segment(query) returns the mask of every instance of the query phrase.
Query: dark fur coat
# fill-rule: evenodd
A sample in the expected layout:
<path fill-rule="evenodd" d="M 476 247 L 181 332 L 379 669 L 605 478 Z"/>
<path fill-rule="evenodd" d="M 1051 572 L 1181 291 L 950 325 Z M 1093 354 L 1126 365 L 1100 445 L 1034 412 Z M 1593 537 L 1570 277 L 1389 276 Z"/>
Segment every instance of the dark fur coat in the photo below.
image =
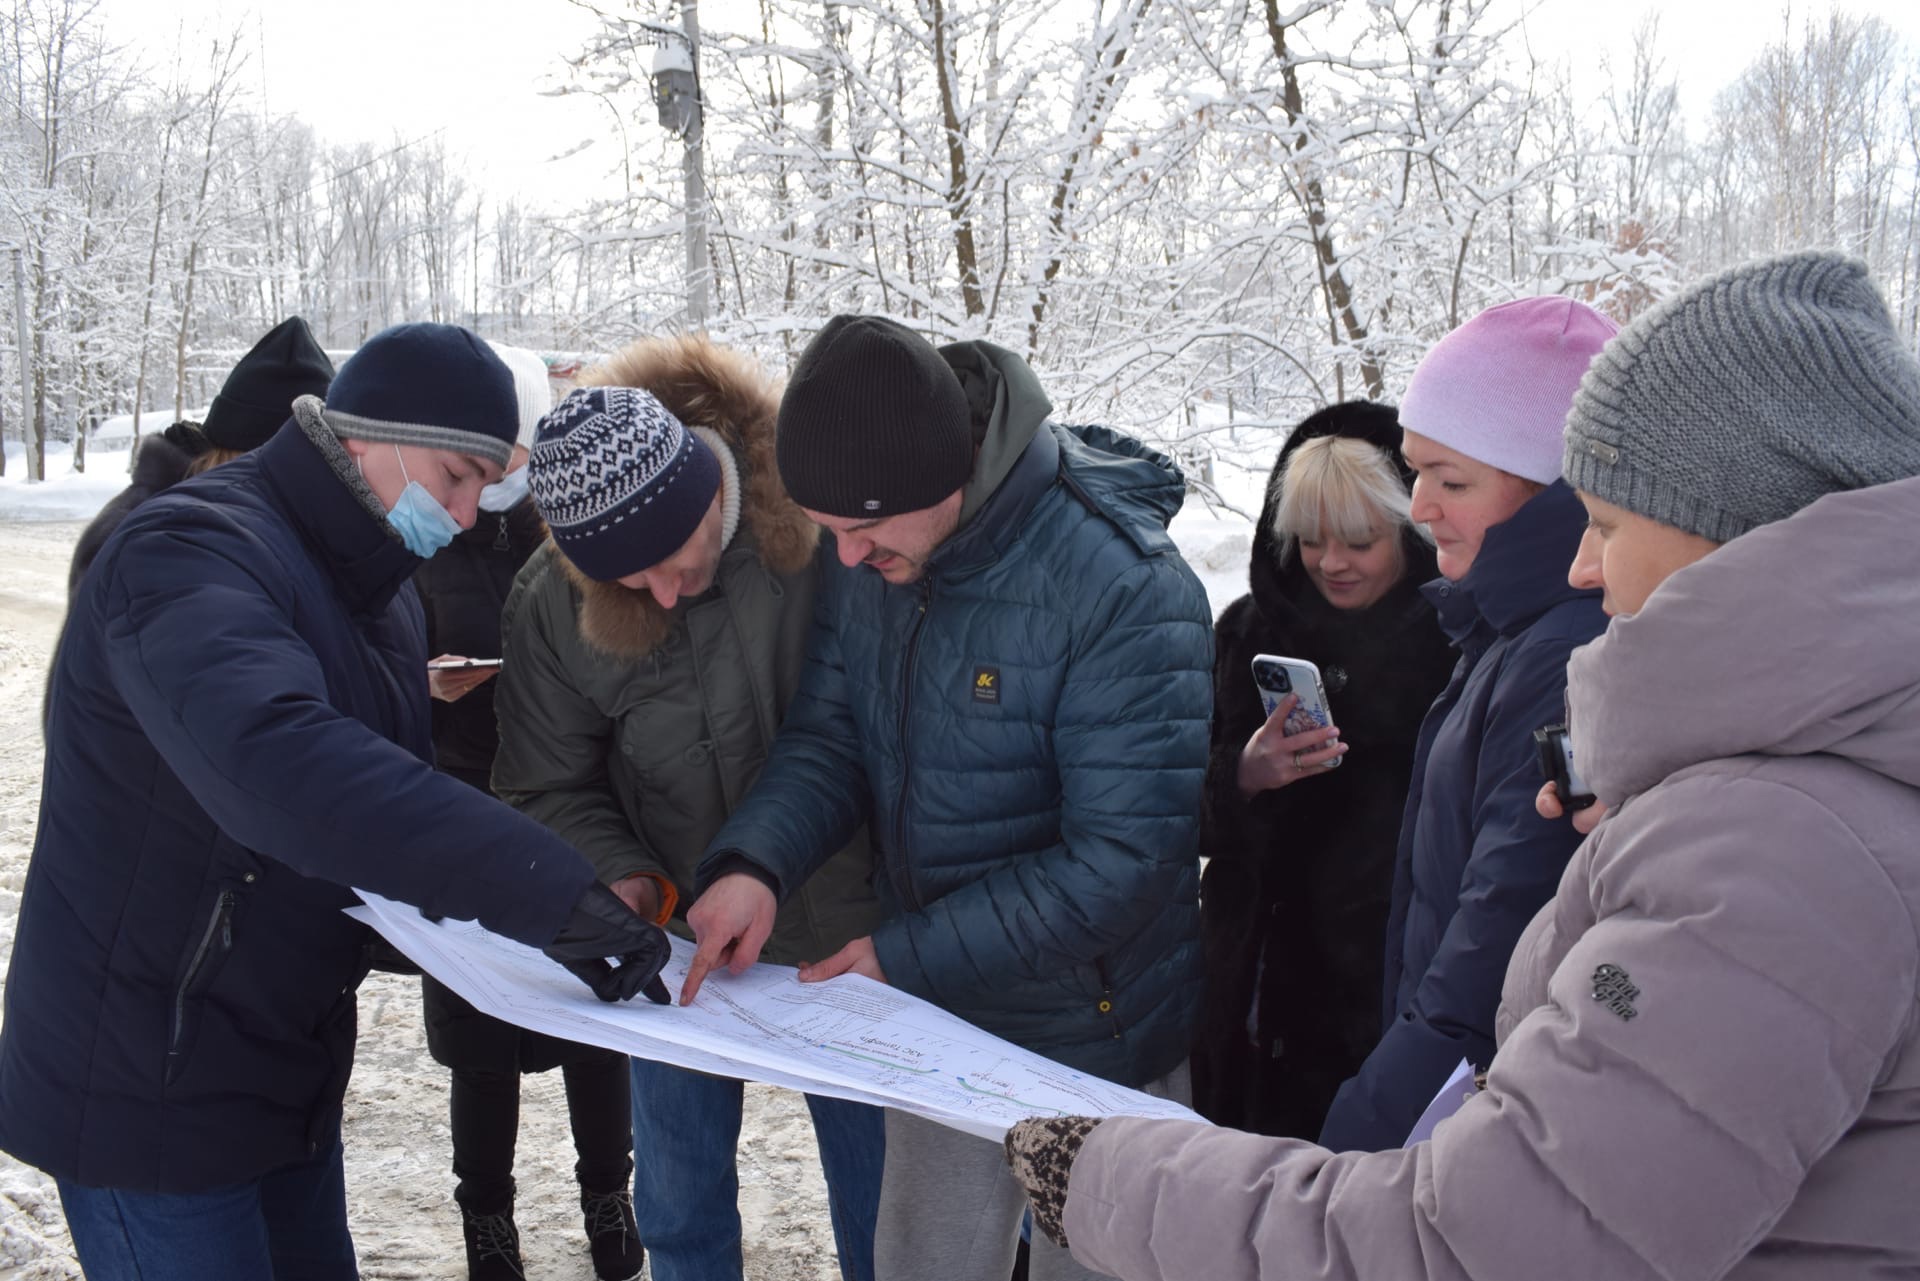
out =
<path fill-rule="evenodd" d="M 129 486 L 109 500 L 84 530 L 77 543 L 70 568 L 68 586 L 70 601 L 77 591 L 80 580 L 118 526 L 141 503 L 184 479 L 194 458 L 209 447 L 206 439 L 195 424 L 184 422 L 174 424 L 163 433 L 143 438 L 136 452 Z"/>
<path fill-rule="evenodd" d="M 1295 431 L 1274 467 L 1254 545 L 1250 593 L 1229 606 L 1216 623 L 1215 712 L 1200 844 L 1208 862 L 1201 908 L 1210 988 L 1195 1060 L 1196 1106 L 1213 1121 L 1252 1131 L 1312 1139 L 1340 1083 L 1356 1069 L 1379 1037 L 1384 928 L 1389 910 L 1395 853 L 1417 732 L 1430 703 L 1445 684 L 1454 656 L 1418 586 L 1436 575 L 1433 552 L 1410 528 L 1404 535 L 1405 575 L 1381 601 L 1362 611 L 1342 611 L 1329 606 L 1292 552 L 1283 560 L 1271 528 L 1284 465 L 1298 444 L 1320 435 L 1354 435 L 1397 454 L 1401 432 L 1391 408 L 1355 402 L 1320 411 Z M 1320 667 L 1334 720 L 1350 750 L 1337 769 L 1243 801 L 1236 782 L 1240 750 L 1264 719 L 1249 663 L 1259 652 L 1308 659 Z"/>

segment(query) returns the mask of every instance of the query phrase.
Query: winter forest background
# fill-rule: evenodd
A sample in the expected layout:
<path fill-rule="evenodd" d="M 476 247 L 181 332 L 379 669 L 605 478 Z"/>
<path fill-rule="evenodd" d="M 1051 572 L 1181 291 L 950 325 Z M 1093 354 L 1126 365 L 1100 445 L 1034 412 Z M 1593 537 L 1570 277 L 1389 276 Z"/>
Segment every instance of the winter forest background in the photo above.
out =
<path fill-rule="evenodd" d="M 13 0 L 0 28 L 0 295 L 0 396 L 0 434 L 84 462 L 91 428 L 143 406 L 136 430 L 151 433 L 211 397 L 234 358 L 278 318 L 299 312 L 340 356 L 386 324 L 446 320 L 550 353 L 602 353 L 639 334 L 700 324 L 784 370 L 815 327 L 838 310 L 885 310 L 940 340 L 984 335 L 1031 358 L 1064 419 L 1110 421 L 1175 449 L 1203 475 L 1215 455 L 1265 465 L 1278 427 L 1333 398 L 1393 395 L 1428 344 L 1487 304 L 1536 292 L 1569 292 L 1626 320 L 1686 280 L 1759 253 L 1813 244 L 1867 258 L 1910 341 L 1920 327 L 1920 61 L 1883 20 L 1839 12 L 1814 19 L 1753 11 L 1778 37 L 1691 123 L 1679 108 L 1680 68 L 1650 21 L 1583 95 L 1568 67 L 1531 50 L 1511 0 L 903 0 L 747 0 L 698 35 L 701 125 L 669 129 L 686 98 L 655 102 L 655 57 L 684 62 L 683 12 L 667 0 L 597 6 L 594 36 L 552 67 L 551 90 L 602 102 L 607 180 L 589 190 L 499 194 L 469 181 L 467 158 L 397 122 L 388 144 L 334 144 L 292 116 L 272 113 L 245 25 L 161 52 L 118 38 L 94 0 Z M 459 74 L 427 59 L 421 74 Z"/>

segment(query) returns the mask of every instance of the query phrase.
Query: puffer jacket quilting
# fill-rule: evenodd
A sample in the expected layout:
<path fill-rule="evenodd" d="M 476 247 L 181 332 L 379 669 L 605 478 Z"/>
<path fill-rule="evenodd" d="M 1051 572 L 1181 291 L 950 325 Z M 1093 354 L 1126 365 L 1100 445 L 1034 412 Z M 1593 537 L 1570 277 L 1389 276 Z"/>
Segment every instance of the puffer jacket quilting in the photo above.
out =
<path fill-rule="evenodd" d="M 1164 530 L 1184 491 L 1167 460 L 1108 430 L 1040 425 L 975 515 L 934 555 L 921 582 L 895 588 L 868 569 L 828 564 L 804 682 L 759 788 L 714 841 L 706 876 L 729 854 L 743 854 L 787 885 L 869 811 L 889 920 L 873 933 L 888 980 L 1010 1040 L 1086 1071 L 1134 1085 L 1164 1074 L 1184 1058 L 1199 1009 L 1196 829 L 1210 706 L 1211 632 L 1205 595 Z"/>

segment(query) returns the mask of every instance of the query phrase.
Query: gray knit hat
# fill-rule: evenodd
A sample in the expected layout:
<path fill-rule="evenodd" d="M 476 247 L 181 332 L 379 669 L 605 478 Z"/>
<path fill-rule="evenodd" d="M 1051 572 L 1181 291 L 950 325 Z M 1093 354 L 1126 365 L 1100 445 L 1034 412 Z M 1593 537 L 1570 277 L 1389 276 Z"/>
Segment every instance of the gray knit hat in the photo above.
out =
<path fill-rule="evenodd" d="M 1569 484 L 1608 503 L 1720 543 L 1793 514 L 1827 493 L 1864 488 L 1920 474 L 1920 365 L 1904 347 L 1863 262 L 1831 253 L 1798 253 L 1738 267 L 1695 285 L 1629 324 L 1594 360 L 1581 382 L 1566 424 L 1563 470 Z"/>

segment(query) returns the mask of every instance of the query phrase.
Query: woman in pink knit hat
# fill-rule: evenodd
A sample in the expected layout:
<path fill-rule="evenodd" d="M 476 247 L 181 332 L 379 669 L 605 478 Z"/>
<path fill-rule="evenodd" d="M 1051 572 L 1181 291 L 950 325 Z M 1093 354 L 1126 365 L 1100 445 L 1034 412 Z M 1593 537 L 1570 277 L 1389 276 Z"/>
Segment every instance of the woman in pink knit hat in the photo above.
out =
<path fill-rule="evenodd" d="M 1597 593 L 1570 587 L 1564 572 L 1586 524 L 1584 510 L 1559 476 L 1563 426 L 1581 375 L 1617 326 L 1593 309 L 1566 298 L 1542 296 L 1491 307 L 1441 340 L 1415 370 L 1401 404 L 1404 459 L 1415 472 L 1411 516 L 1433 535 L 1441 577 L 1424 589 L 1459 654 L 1454 674 L 1422 724 L 1399 847 L 1387 934 L 1382 1040 L 1335 1098 L 1319 1140 L 1333 1150 L 1384 1150 L 1402 1145 L 1426 1104 L 1463 1059 L 1481 1068 L 1492 1058 L 1500 984 L 1516 939 L 1553 891 L 1580 837 L 1534 812 L 1539 776 L 1533 730 L 1563 718 L 1568 655 L 1605 629 Z"/>

